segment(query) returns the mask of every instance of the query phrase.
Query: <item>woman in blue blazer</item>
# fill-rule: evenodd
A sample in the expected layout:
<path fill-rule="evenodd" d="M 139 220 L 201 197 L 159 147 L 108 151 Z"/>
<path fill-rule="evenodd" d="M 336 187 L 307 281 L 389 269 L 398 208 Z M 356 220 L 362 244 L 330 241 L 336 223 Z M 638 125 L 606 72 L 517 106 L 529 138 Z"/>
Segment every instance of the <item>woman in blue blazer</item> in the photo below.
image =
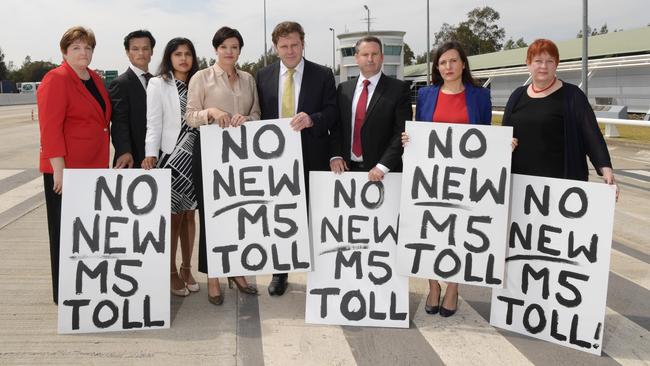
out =
<path fill-rule="evenodd" d="M 472 77 L 466 54 L 458 42 L 452 41 L 444 44 L 436 50 L 433 59 L 432 75 L 433 79 L 433 85 L 419 89 L 416 107 L 416 121 L 431 121 L 453 123 L 464 123 L 490 125 L 492 116 L 492 110 L 490 90 L 479 86 L 476 80 Z M 467 118 L 467 122 L 457 119 L 449 120 L 432 119 L 435 112 L 446 114 L 442 107 L 446 107 L 446 100 L 448 95 L 464 95 Z M 445 105 L 438 106 L 439 98 L 442 92 L 441 100 Z M 446 111 L 458 115 L 461 111 Z"/>
<path fill-rule="evenodd" d="M 450 123 L 463 123 L 489 125 L 491 121 L 492 111 L 490 90 L 477 85 L 477 81 L 472 77 L 467 57 L 459 42 L 452 41 L 444 43 L 434 52 L 432 72 L 433 78 L 433 85 L 419 89 L 416 107 L 416 121 L 430 121 Z M 429 280 L 430 291 L 425 306 L 425 311 L 429 314 L 435 314 L 439 312 L 441 316 L 446 317 L 452 316 L 456 311 L 458 306 L 458 283 L 448 283 L 443 300 L 440 302 L 441 287 L 437 280 Z M 402 144 L 408 143 L 408 134 L 402 133 Z"/>

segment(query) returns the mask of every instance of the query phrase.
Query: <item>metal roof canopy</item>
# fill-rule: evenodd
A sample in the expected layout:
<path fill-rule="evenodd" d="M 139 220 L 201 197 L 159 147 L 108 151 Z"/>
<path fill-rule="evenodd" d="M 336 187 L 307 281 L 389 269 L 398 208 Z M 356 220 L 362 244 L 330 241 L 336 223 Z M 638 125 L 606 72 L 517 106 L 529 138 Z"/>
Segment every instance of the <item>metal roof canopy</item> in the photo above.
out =
<path fill-rule="evenodd" d="M 589 47 L 590 69 L 597 58 L 613 57 L 617 60 L 622 59 L 616 56 L 647 53 L 637 60 L 643 64 L 647 62 L 643 57 L 650 58 L 650 26 L 631 30 L 615 32 L 589 37 Z M 526 47 L 517 49 L 502 51 L 468 57 L 473 76 L 480 77 L 496 76 L 496 69 L 500 69 L 501 75 L 519 73 L 515 68 L 520 66 L 525 70 Z M 556 42 L 560 56 L 560 63 L 558 71 L 569 61 L 581 60 L 581 38 L 577 38 L 564 41 Z M 405 67 L 404 74 L 405 78 L 419 80 L 421 75 L 426 78 L 426 64 L 419 64 Z M 488 75 L 487 70 L 493 71 Z M 505 67 L 509 71 L 503 70 Z"/>

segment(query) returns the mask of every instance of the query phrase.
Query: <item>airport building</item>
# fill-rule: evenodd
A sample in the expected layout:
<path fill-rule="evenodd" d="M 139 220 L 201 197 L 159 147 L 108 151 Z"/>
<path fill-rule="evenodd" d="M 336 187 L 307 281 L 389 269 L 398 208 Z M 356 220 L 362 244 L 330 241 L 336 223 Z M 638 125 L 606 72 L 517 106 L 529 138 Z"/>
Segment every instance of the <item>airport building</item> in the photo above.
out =
<path fill-rule="evenodd" d="M 617 105 L 627 107 L 627 112 L 648 114 L 650 110 L 650 26 L 642 28 L 589 37 L 588 96 L 593 105 Z M 527 48 L 522 48 L 468 57 L 473 74 L 486 86 L 491 89 L 493 107 L 504 107 L 512 91 L 519 86 L 530 83 L 530 75 L 525 64 Z M 556 42 L 560 55 L 560 63 L 556 73 L 560 79 L 577 85 L 581 84 L 582 39 L 577 38 L 569 40 Z M 426 85 L 427 71 L 426 64 L 420 64 L 405 67 L 404 80 L 412 82 L 412 89 L 415 96 L 417 88 Z"/>

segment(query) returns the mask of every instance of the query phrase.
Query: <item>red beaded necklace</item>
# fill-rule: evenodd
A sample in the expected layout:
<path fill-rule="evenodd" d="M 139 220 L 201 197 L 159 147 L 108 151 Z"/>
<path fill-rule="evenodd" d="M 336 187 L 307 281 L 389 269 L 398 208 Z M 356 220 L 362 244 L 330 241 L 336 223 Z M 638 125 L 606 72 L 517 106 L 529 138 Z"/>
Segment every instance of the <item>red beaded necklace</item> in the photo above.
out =
<path fill-rule="evenodd" d="M 554 86 L 555 82 L 557 81 L 557 77 L 554 77 L 553 81 L 546 87 L 543 88 L 538 90 L 535 87 L 534 83 L 531 83 L 531 87 L 533 92 L 536 93 L 541 93 L 549 89 Z"/>

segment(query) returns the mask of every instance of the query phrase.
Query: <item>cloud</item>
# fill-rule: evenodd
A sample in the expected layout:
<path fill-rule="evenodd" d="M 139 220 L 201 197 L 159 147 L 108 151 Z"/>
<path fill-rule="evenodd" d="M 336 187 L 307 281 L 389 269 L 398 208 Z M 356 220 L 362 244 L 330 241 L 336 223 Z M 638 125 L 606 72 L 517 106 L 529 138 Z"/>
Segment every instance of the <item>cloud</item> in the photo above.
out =
<path fill-rule="evenodd" d="M 243 34 L 245 44 L 239 62 L 256 60 L 264 51 L 263 0 L 187 0 L 183 1 L 125 0 L 106 1 L 98 0 L 29 0 L 3 0 L 3 30 L 0 37 L 0 46 L 8 59 L 19 65 L 27 54 L 34 60 L 48 60 L 59 63 L 61 59 L 58 42 L 64 31 L 72 25 L 84 25 L 94 30 L 98 43 L 91 67 L 102 69 L 123 70 L 128 65 L 122 44 L 124 35 L 133 29 L 150 29 L 158 41 L 152 66 L 157 65 L 165 44 L 170 39 L 177 36 L 187 37 L 194 42 L 199 56 L 214 57 L 211 42 L 214 32 L 224 24 L 236 28 Z M 405 40 L 417 54 L 426 50 L 426 0 L 415 0 L 398 3 L 393 0 L 333 0 L 327 1 L 267 0 L 267 45 L 271 45 L 271 31 L 279 21 L 294 20 L 302 24 L 306 32 L 306 54 L 309 59 L 324 64 L 331 63 L 332 44 L 330 27 L 335 28 L 337 34 L 347 31 L 361 31 L 366 29 L 364 3 L 370 8 L 371 28 L 375 30 L 406 30 Z M 581 2 L 561 0 L 529 1 L 494 0 L 489 3 L 475 0 L 430 1 L 431 39 L 443 23 L 456 24 L 466 18 L 466 13 L 474 8 L 489 5 L 501 14 L 500 25 L 506 29 L 506 38 L 523 38 L 528 42 L 540 37 L 562 40 L 572 38 L 581 27 Z M 590 24 L 596 28 L 607 22 L 609 29 L 645 26 L 648 22 L 646 12 L 637 10 L 647 8 L 647 0 L 618 0 L 615 6 L 607 2 L 590 2 Z"/>

